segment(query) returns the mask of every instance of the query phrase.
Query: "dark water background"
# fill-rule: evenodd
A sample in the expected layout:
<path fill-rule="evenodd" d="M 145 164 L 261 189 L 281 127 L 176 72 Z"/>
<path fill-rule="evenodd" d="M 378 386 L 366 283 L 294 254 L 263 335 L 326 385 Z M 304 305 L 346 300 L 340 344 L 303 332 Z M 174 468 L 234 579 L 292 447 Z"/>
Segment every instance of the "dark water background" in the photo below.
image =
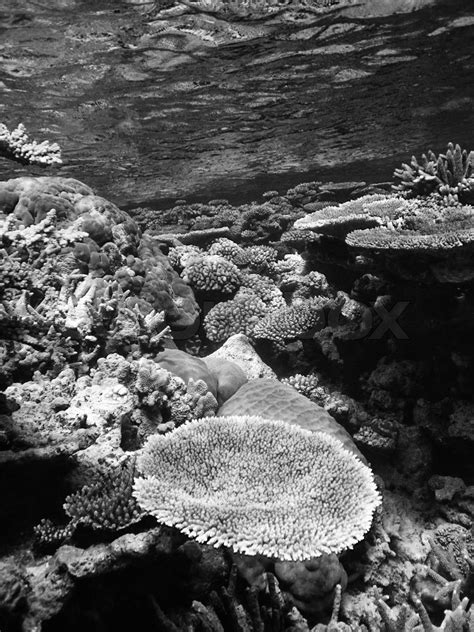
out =
<path fill-rule="evenodd" d="M 0 4 L 0 120 L 12 128 L 22 120 L 34 138 L 59 141 L 66 165 L 54 171 L 28 168 L 0 159 L 0 177 L 5 178 L 27 173 L 42 174 L 51 173 L 78 178 L 125 208 L 147 204 L 161 209 L 177 198 L 206 200 L 219 197 L 241 202 L 256 198 L 267 189 L 283 191 L 300 181 L 317 179 L 383 181 L 391 178 L 394 165 L 429 148 L 441 152 L 450 140 L 474 149 L 474 3 L 452 1 L 413 13 L 368 19 L 351 18 L 332 13 L 298 24 L 256 21 L 229 25 L 238 34 L 228 38 L 228 26 L 207 16 L 192 16 L 194 29 L 175 28 L 148 5 L 136 1 L 53 0 L 49 1 L 3 0 Z"/>

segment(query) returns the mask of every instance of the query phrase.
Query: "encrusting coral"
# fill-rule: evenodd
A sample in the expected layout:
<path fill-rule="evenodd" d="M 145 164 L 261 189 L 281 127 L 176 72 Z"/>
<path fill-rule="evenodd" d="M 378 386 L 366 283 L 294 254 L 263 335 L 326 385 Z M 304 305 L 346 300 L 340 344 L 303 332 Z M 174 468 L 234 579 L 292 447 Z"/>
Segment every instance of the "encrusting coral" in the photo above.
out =
<path fill-rule="evenodd" d="M 373 512 L 381 501 L 370 469 L 345 449 L 339 441 L 322 433 L 314 433 L 283 422 L 251 417 L 228 417 L 189 422 L 168 435 L 150 437 L 136 464 L 143 477 L 136 479 L 134 493 L 141 508 L 155 516 L 161 522 L 176 527 L 199 542 L 228 547 L 247 554 L 259 554 L 284 560 L 301 560 L 327 553 L 337 553 L 349 548 L 362 539 L 370 526 Z"/>
<path fill-rule="evenodd" d="M 30 140 L 25 127 L 21 122 L 17 127 L 11 131 L 2 123 L 0 123 L 0 155 L 24 164 L 48 166 L 62 163 L 60 146 L 56 143 L 52 143 L 46 140 L 41 142 L 34 140 Z"/>

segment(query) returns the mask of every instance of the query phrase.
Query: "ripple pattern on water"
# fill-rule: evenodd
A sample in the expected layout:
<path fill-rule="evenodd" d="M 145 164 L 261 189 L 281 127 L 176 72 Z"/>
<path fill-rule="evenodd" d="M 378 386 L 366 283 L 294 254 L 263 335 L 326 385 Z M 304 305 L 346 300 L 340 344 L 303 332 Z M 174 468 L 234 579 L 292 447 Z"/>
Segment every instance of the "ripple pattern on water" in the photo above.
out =
<path fill-rule="evenodd" d="M 231 21 L 186 7 L 170 10 L 168 1 L 161 12 L 155 4 L 126 1 L 58 0 L 41 3 L 13 0 L 7 11 L 0 11 L 0 87 L 2 91 L 0 119 L 12 128 L 22 120 L 35 138 L 46 137 L 61 144 L 65 161 L 60 173 L 81 179 L 115 201 L 128 205 L 185 197 L 250 197 L 265 188 L 287 188 L 301 172 L 313 180 L 325 174 L 334 179 L 387 179 L 399 161 L 429 148 L 441 151 L 450 139 L 474 147 L 474 48 L 471 35 L 474 11 L 463 3 L 442 4 L 413 13 L 363 19 L 334 12 L 306 15 L 304 20 L 289 22 L 276 15 L 266 20 Z M 33 171 L 2 160 L 0 167 L 2 178 Z"/>

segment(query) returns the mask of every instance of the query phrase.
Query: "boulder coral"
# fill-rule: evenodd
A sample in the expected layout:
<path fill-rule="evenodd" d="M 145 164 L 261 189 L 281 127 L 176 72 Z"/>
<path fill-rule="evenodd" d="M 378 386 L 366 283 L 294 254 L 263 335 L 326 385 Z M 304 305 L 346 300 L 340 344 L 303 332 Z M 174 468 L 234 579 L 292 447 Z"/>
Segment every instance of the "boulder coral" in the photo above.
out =
<path fill-rule="evenodd" d="M 134 493 L 141 508 L 155 516 L 162 523 L 176 527 L 199 542 L 232 548 L 235 552 L 264 555 L 282 560 L 302 560 L 328 553 L 339 553 L 354 546 L 370 528 L 373 514 L 380 501 L 371 470 L 345 448 L 340 441 L 323 433 L 313 433 L 300 427 L 258 417 L 236 417 L 191 421 L 168 435 L 150 437 L 136 463 L 143 477 L 136 478 Z"/>
<path fill-rule="evenodd" d="M 282 383 L 275 379 L 261 378 L 252 380 L 243 386 L 228 400 L 218 409 L 217 416 L 256 415 L 267 419 L 282 420 L 288 423 L 313 432 L 322 432 L 332 436 L 340 441 L 344 447 L 365 462 L 364 458 L 355 445 L 349 433 L 323 408 L 299 393 L 291 386 Z"/>

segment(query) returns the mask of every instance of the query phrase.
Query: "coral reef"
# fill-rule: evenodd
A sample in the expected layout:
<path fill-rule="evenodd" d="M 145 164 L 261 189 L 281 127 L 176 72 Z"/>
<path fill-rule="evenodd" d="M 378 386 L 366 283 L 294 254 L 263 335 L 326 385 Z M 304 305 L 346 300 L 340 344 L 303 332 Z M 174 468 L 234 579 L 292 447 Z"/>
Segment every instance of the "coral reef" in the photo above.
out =
<path fill-rule="evenodd" d="M 323 433 L 313 433 L 295 425 L 253 417 L 217 417 L 187 423 L 171 434 L 150 437 L 136 464 L 143 477 L 136 479 L 134 493 L 141 508 L 155 516 L 159 521 L 179 529 L 197 540 L 248 554 L 260 554 L 285 560 L 300 560 L 327 553 L 338 553 L 351 547 L 362 538 L 370 526 L 373 512 L 380 500 L 370 469 L 343 447 L 340 441 Z M 295 458 L 300 466 L 295 470 Z"/>
<path fill-rule="evenodd" d="M 107 353 L 119 352 L 132 358 L 160 350 L 167 323 L 176 328 L 182 328 L 193 324 L 199 312 L 191 290 L 172 269 L 163 253 L 148 238 L 141 238 L 138 227 L 127 214 L 109 202 L 94 195 L 90 189 L 76 180 L 61 178 L 25 178 L 6 181 L 0 185 L 2 208 L 0 227 L 3 248 L 0 254 L 0 264 L 4 273 L 0 287 L 0 320 L 1 324 L 0 353 L 6 359 L 0 374 L 0 382 L 4 385 L 15 379 L 28 379 L 35 369 L 57 372 L 69 364 L 76 363 L 85 367 Z"/>

